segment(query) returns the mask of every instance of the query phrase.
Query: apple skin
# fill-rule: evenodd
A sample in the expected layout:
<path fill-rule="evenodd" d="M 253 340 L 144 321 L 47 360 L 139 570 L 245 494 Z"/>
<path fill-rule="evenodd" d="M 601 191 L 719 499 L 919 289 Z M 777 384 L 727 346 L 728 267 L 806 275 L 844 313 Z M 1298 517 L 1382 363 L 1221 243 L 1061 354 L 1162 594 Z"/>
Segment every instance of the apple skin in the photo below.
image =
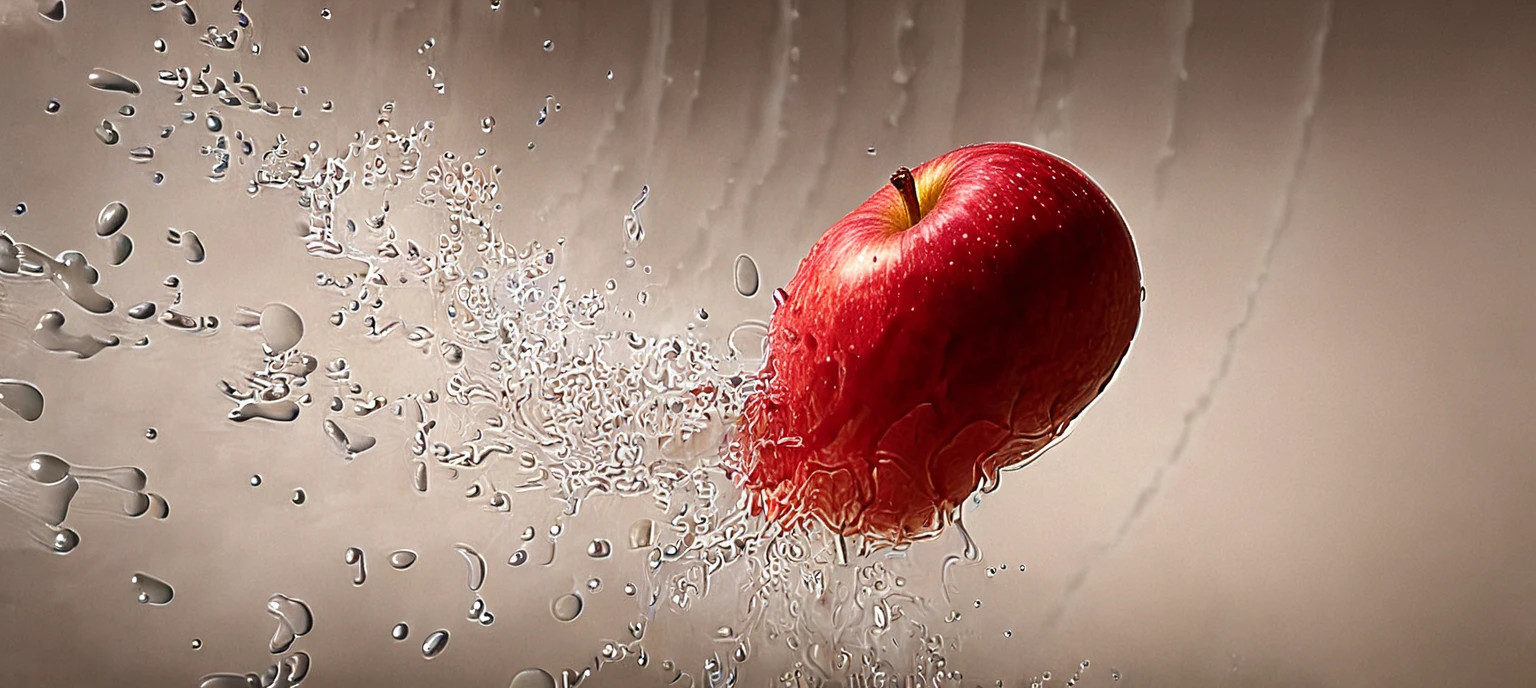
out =
<path fill-rule="evenodd" d="M 1055 440 L 1106 386 L 1126 354 L 1140 322 L 1142 283 L 1133 237 L 1114 203 L 1084 172 L 1053 154 L 1019 143 L 986 143 L 958 149 L 912 169 L 922 218 L 911 225 L 903 195 L 888 184 L 822 235 L 776 300 L 758 389 L 746 400 L 727 463 L 752 512 L 795 527 L 818 521 L 840 535 L 864 535 L 875 543 L 900 544 L 937 534 L 972 491 L 994 487 L 1003 467 L 1029 461 Z"/>

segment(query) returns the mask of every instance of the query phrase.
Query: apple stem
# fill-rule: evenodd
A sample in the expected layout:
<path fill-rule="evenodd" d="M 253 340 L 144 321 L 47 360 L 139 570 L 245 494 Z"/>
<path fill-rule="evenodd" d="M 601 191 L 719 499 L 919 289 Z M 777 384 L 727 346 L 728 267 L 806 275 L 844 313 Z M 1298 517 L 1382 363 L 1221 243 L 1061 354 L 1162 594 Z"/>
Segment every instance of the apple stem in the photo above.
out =
<path fill-rule="evenodd" d="M 908 215 L 909 227 L 917 224 L 921 217 L 921 212 L 915 180 L 909 168 L 901 166 L 890 176 L 890 182 L 897 190 L 903 199 Z"/>

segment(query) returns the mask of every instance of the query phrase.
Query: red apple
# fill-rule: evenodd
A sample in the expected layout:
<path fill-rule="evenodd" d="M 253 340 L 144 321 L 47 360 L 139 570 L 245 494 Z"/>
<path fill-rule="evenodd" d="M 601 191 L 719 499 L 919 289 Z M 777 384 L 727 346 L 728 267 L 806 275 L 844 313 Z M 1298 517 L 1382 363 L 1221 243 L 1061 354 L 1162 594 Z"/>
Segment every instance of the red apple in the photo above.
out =
<path fill-rule="evenodd" d="M 819 521 L 838 534 L 868 536 L 873 542 L 899 543 L 934 535 L 972 491 L 996 485 L 999 469 L 1028 461 L 1056 439 L 1106 386 L 1129 348 L 1140 319 L 1141 275 L 1132 236 L 1113 202 L 1083 171 L 1053 154 L 1018 143 L 991 143 L 960 148 L 908 171 L 905 167 L 867 201 L 824 233 L 776 299 L 758 390 L 746 400 L 729 464 L 753 511 L 795 527 Z"/>

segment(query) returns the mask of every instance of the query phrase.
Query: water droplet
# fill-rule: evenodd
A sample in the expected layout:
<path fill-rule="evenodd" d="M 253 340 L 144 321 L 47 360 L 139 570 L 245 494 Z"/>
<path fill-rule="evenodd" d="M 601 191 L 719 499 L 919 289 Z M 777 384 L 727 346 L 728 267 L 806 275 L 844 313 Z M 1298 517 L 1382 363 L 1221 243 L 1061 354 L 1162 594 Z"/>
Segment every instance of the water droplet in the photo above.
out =
<path fill-rule="evenodd" d="M 60 22 L 64 21 L 66 14 L 65 0 L 40 0 L 38 4 L 38 10 L 41 16 L 53 22 Z"/>
<path fill-rule="evenodd" d="M 13 379 L 0 379 L 0 403 L 23 420 L 30 422 L 38 420 L 42 416 L 44 405 L 44 398 L 40 390 L 33 384 L 25 381 Z"/>
<path fill-rule="evenodd" d="M 517 673 L 512 679 L 508 688 L 557 688 L 557 683 L 551 674 L 539 668 L 526 668 Z"/>
<path fill-rule="evenodd" d="M 129 152 L 129 157 L 133 162 L 142 163 L 149 162 L 154 158 L 155 152 L 153 148 L 148 146 L 141 146 L 133 148 Z"/>
<path fill-rule="evenodd" d="M 97 215 L 97 237 L 110 237 L 116 233 L 127 223 L 127 206 L 124 206 L 123 201 L 111 201 Z"/>
<path fill-rule="evenodd" d="M 632 525 L 629 532 L 629 549 L 636 550 L 652 546 L 654 536 L 655 524 L 651 519 L 642 518 L 635 521 Z"/>
<path fill-rule="evenodd" d="M 275 352 L 282 352 L 291 349 L 298 344 L 304 333 L 304 327 L 302 319 L 294 309 L 282 303 L 272 303 L 266 305 L 260 312 L 258 327 L 268 347 Z"/>
<path fill-rule="evenodd" d="M 153 184 L 161 184 L 164 180 L 164 174 L 158 171 L 154 172 L 151 178 Z"/>
<path fill-rule="evenodd" d="M 15 216 L 19 216 L 23 215 L 27 212 L 28 208 L 26 203 L 22 202 L 17 204 L 13 209 L 13 213 Z"/>
<path fill-rule="evenodd" d="M 481 128 L 484 133 L 491 133 L 493 130 L 496 123 L 494 117 L 489 117 L 489 116 L 482 119 L 481 124 Z"/>
<path fill-rule="evenodd" d="M 484 583 L 486 575 L 486 564 L 484 558 L 472 547 L 462 544 L 457 544 L 454 549 L 465 559 L 468 569 L 468 586 L 471 591 L 478 591 Z"/>
<path fill-rule="evenodd" d="M 637 588 L 634 583 L 625 583 L 622 590 L 624 595 L 629 596 L 633 596 L 637 593 Z"/>
<path fill-rule="evenodd" d="M 389 557 L 389 562 L 391 567 L 397 570 L 404 570 L 409 568 L 417 561 L 418 557 L 414 551 L 401 549 L 392 552 Z"/>
<path fill-rule="evenodd" d="M 307 498 L 305 491 L 301 488 L 296 488 L 292 494 L 291 500 L 294 505 L 302 505 L 306 502 Z"/>
<path fill-rule="evenodd" d="M 144 573 L 135 573 L 130 577 L 130 581 L 138 590 L 137 599 L 141 604 L 164 605 L 170 602 L 174 595 L 172 587 L 163 581 Z"/>
<path fill-rule="evenodd" d="M 425 462 L 420 460 L 413 461 L 412 483 L 415 490 L 421 493 L 425 493 L 428 488 L 427 466 Z"/>
<path fill-rule="evenodd" d="M 87 78 L 88 85 L 99 90 L 123 93 L 135 96 L 141 94 L 141 88 L 138 82 L 126 76 L 111 70 L 100 68 L 96 68 L 88 73 Z"/>
<path fill-rule="evenodd" d="M 221 116 L 216 112 L 210 111 L 207 115 L 205 121 L 205 126 L 208 131 L 216 133 L 222 131 L 223 123 Z"/>
<path fill-rule="evenodd" d="M 322 18 L 328 20 L 332 18 L 332 11 L 328 8 L 322 8 L 320 15 Z"/>
<path fill-rule="evenodd" d="M 194 638 L 191 642 L 192 649 L 197 650 L 201 649 L 203 645 L 202 641 L 198 638 Z"/>
<path fill-rule="evenodd" d="M 250 479 L 249 482 L 252 487 L 259 487 L 262 483 L 262 477 L 258 474 L 253 474 Z"/>
<path fill-rule="evenodd" d="M 440 655 L 446 648 L 448 644 L 450 636 L 448 630 L 438 630 L 429 635 L 423 643 L 422 648 L 423 657 L 430 660 Z"/>
<path fill-rule="evenodd" d="M 527 552 L 521 548 L 513 552 L 508 561 L 508 565 L 515 567 L 521 566 L 526 563 L 528 556 Z"/>
<path fill-rule="evenodd" d="M 581 613 L 583 606 L 583 600 L 579 594 L 573 592 L 561 596 L 554 599 L 551 605 L 551 612 L 555 619 L 564 622 L 574 621 Z"/>
<path fill-rule="evenodd" d="M 310 62 L 311 57 L 310 52 L 307 46 L 301 45 L 296 49 L 296 55 L 300 62 L 306 64 Z"/>
<path fill-rule="evenodd" d="M 158 53 L 162 53 L 166 52 L 168 46 L 165 40 L 158 38 L 154 40 L 152 45 L 154 50 Z"/>
<path fill-rule="evenodd" d="M 158 432 L 156 428 L 150 427 L 145 431 L 145 435 L 146 439 L 152 441 L 158 438 Z"/>
<path fill-rule="evenodd" d="M 276 593 L 268 601 L 267 612 L 279 620 L 279 626 L 268 646 L 273 655 L 287 651 L 297 637 L 307 634 L 313 627 L 313 616 L 308 606 L 301 600 Z"/>
<path fill-rule="evenodd" d="M 734 280 L 735 288 L 741 296 L 748 297 L 754 296 L 760 288 L 760 280 L 758 267 L 752 257 L 743 253 L 736 258 L 734 269 Z"/>
<path fill-rule="evenodd" d="M 354 586 L 360 586 L 364 584 L 366 580 L 366 565 L 364 552 L 361 548 L 355 547 L 349 547 L 344 553 L 344 563 L 355 567 L 353 579 Z"/>
<path fill-rule="evenodd" d="M 599 538 L 593 540 L 589 545 L 587 549 L 587 553 L 589 557 L 597 559 L 606 558 L 610 556 L 612 551 L 612 545 L 608 540 Z"/>
<path fill-rule="evenodd" d="M 877 149 L 872 146 L 866 149 L 866 153 L 871 156 L 877 155 Z"/>
<path fill-rule="evenodd" d="M 614 78 L 614 74 L 612 70 L 608 70 L 606 74 L 606 76 L 607 80 L 611 80 Z"/>
<path fill-rule="evenodd" d="M 543 50 L 547 52 L 552 51 L 553 47 L 553 43 L 552 40 L 545 40 L 543 43 Z"/>
<path fill-rule="evenodd" d="M 94 132 L 99 141 L 106 145 L 115 145 L 120 141 L 120 136 L 115 127 L 110 121 L 103 120 L 100 125 L 95 128 Z"/>
<path fill-rule="evenodd" d="M 59 100 L 54 98 L 49 100 L 49 101 L 45 107 L 45 112 L 48 114 L 57 114 L 61 109 L 61 104 Z"/>
<path fill-rule="evenodd" d="M 131 118 L 136 114 L 136 109 L 130 104 L 123 104 L 118 111 L 119 115 Z"/>

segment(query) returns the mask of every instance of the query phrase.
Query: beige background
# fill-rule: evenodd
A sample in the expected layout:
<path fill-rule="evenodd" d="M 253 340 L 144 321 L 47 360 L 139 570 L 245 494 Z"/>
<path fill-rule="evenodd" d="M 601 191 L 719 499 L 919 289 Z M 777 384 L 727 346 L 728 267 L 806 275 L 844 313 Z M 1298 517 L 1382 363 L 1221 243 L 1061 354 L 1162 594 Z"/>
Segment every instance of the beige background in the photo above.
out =
<path fill-rule="evenodd" d="M 524 238 L 570 236 L 566 275 L 590 287 L 617 273 L 623 214 L 643 183 L 650 187 L 640 259 L 655 266 L 640 330 L 678 332 L 700 306 L 712 313 L 706 336 L 770 312 L 769 296 L 821 231 L 874 190 L 893 169 L 974 141 L 1009 139 L 1045 145 L 1089 170 L 1121 205 L 1139 241 L 1148 294 L 1142 330 L 1120 377 L 1064 444 L 988 496 L 968 521 L 988 565 L 1009 564 L 995 579 L 964 569 L 957 600 L 986 600 L 965 614 L 964 648 L 949 659 L 969 684 L 1018 681 L 1092 660 L 1084 685 L 1169 685 L 1516 685 L 1536 671 L 1536 394 L 1536 228 L 1536 9 L 1523 2 L 668 2 L 423 2 L 247 2 L 263 55 L 215 53 L 195 41 L 208 23 L 231 27 L 228 3 L 197 2 L 193 28 L 142 3 L 70 0 L 63 24 L 44 21 L 29 0 L 0 0 L 0 207 L 26 201 L 30 211 L 0 223 L 16 239 L 106 262 L 91 222 L 107 200 L 128 202 L 136 257 L 103 277 L 102 289 L 125 304 L 164 295 L 158 281 L 175 272 L 188 284 L 188 309 L 231 318 L 236 306 L 286 301 L 303 313 L 322 357 L 345 354 L 371 383 L 398 393 L 432 384 L 431 370 L 398 364 L 395 351 L 327 333 L 315 265 L 291 230 L 301 216 L 288 195 L 245 196 L 246 167 L 219 186 L 206 182 L 205 133 L 189 125 L 165 142 L 154 136 L 178 111 L 154 70 L 210 62 L 306 108 L 305 120 L 233 113 L 230 122 L 265 143 L 278 131 L 334 149 L 392 99 L 402 120 L 435 119 L 440 151 L 483 148 L 508 169 L 501 223 Z M 260 361 L 254 338 L 232 327 L 208 340 L 153 331 L 153 346 L 76 361 L 33 345 L 28 329 L 50 307 L 91 332 L 138 332 L 119 315 L 94 320 L 47 286 L 0 280 L 0 375 L 37 382 L 49 404 L 42 420 L 27 425 L 0 411 L 0 450 L 8 459 L 46 450 L 87 465 L 141 465 L 173 511 L 163 523 L 73 512 L 82 547 L 66 557 L 40 551 L 7 527 L 0 565 L 0 685 L 193 685 L 204 672 L 262 670 L 271 623 L 261 607 L 274 591 L 307 599 L 316 610 L 317 631 L 299 642 L 316 660 L 308 685 L 502 685 L 522 666 L 574 664 L 623 630 L 617 578 L 577 624 L 553 624 L 547 600 L 592 575 L 585 561 L 514 579 L 503 562 L 524 520 L 493 518 L 445 488 L 418 499 L 410 492 L 403 435 L 347 466 L 327 453 L 316 413 L 291 426 L 228 423 L 214 383 Z M 117 147 L 97 143 L 90 129 L 126 99 L 87 88 L 84 74 L 100 65 L 134 76 L 146 87 Z M 484 633 L 466 628 L 462 565 L 451 543 L 473 542 L 493 560 L 486 596 L 499 621 Z M 209 248 L 208 263 L 188 267 L 160 239 L 165 227 L 195 228 Z M 138 606 L 127 577 L 148 570 L 177 587 L 171 606 Z M 755 256 L 765 289 L 747 300 L 730 288 L 734 257 Z M 353 589 L 340 552 L 356 544 L 370 555 L 370 583 Z M 456 633 L 445 657 L 423 662 L 418 641 L 438 626 Z M 598 673 L 597 686 L 660 681 L 630 664 Z M 397 546 L 424 553 L 416 569 L 391 576 L 382 559 Z M 785 666 L 749 661 L 743 684 L 764 685 Z M 701 616 L 668 629 L 682 645 L 713 627 Z M 563 105 L 542 128 L 533 121 L 546 93 Z M 129 163 L 128 147 L 153 142 L 155 163 Z M 409 619 L 413 640 L 394 645 L 387 629 Z M 607 528 L 597 517 L 572 526 L 590 536 Z M 302 510 L 287 501 L 296 485 L 311 494 Z"/>

